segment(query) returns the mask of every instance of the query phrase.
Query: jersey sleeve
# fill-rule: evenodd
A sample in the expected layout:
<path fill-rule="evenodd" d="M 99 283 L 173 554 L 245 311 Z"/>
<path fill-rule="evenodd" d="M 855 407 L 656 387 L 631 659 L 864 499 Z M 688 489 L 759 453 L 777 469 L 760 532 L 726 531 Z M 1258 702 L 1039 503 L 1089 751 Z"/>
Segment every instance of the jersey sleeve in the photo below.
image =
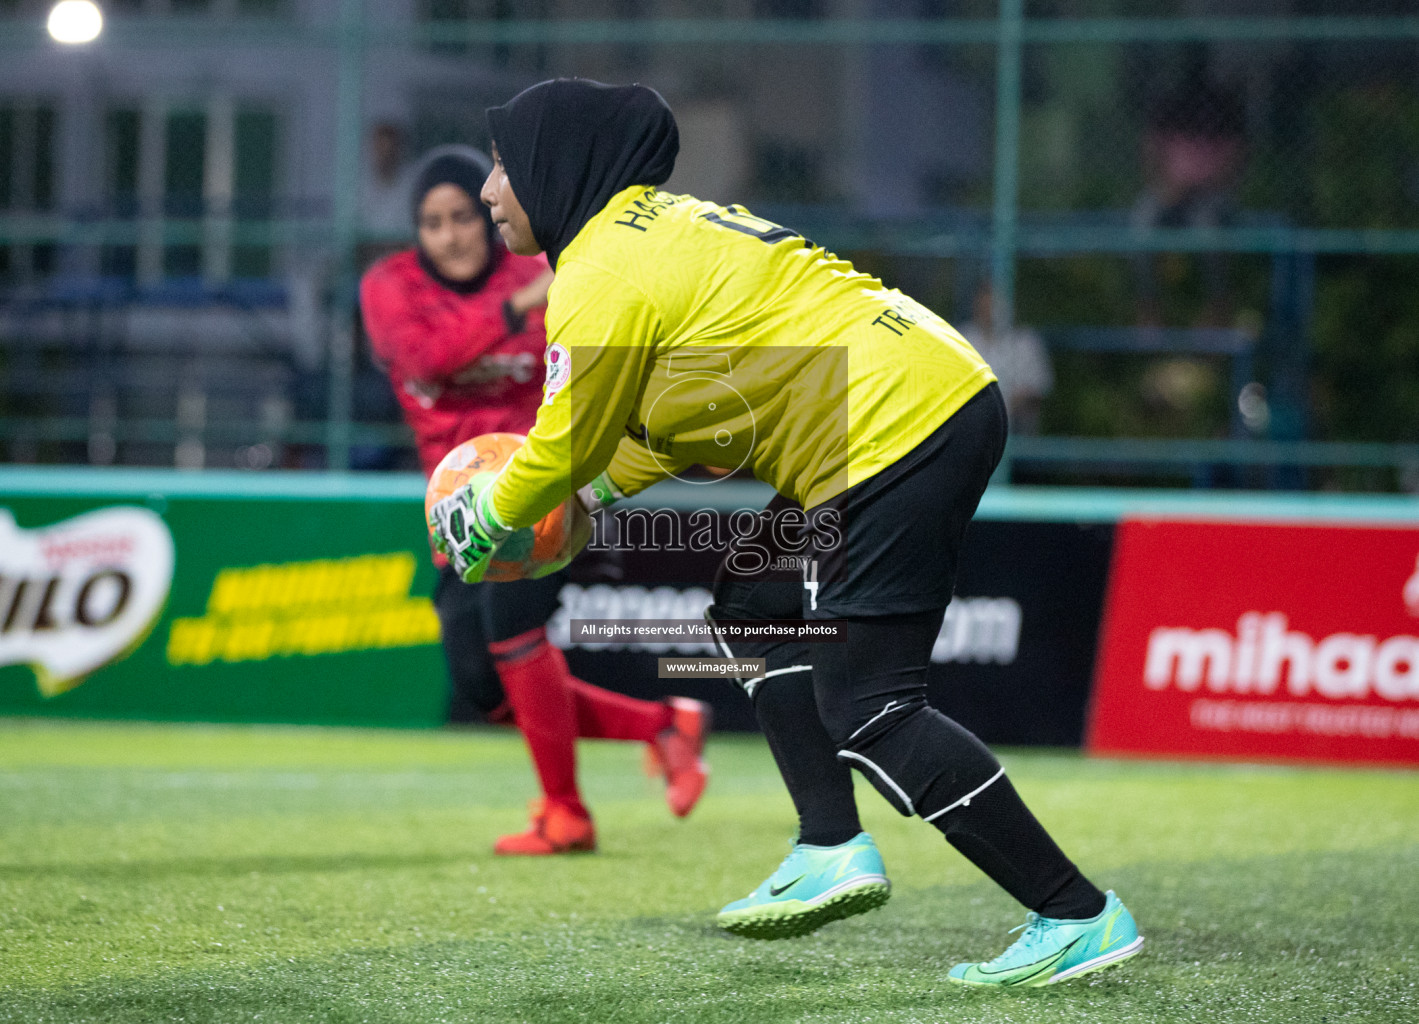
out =
<path fill-rule="evenodd" d="M 365 327 L 377 357 L 405 378 L 431 382 L 446 381 L 512 336 L 501 310 L 501 298 L 480 293 L 466 296 L 444 291 L 378 265 L 361 280 L 360 301 Z"/>
<path fill-rule="evenodd" d="M 661 481 L 688 469 L 693 463 L 686 461 L 674 461 L 666 456 L 652 453 L 648 448 L 629 437 L 621 437 L 606 471 L 612 482 L 623 496 L 630 497 Z"/>
<path fill-rule="evenodd" d="M 543 403 L 525 444 L 512 457 L 493 486 L 492 503 L 501 521 L 513 529 L 532 525 L 605 469 L 616 453 L 654 358 L 655 343 L 661 331 L 661 315 L 650 298 L 612 273 L 583 266 L 560 268 L 549 299 L 547 369 Z"/>

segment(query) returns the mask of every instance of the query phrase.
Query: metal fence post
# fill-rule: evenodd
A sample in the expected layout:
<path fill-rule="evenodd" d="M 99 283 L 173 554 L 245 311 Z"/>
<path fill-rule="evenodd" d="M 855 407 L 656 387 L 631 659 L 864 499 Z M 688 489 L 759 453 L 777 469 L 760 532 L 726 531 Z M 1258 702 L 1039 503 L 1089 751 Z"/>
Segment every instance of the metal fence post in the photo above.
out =
<path fill-rule="evenodd" d="M 1018 216 L 1019 143 L 1022 68 L 1023 0 L 999 0 L 997 46 L 995 131 L 992 232 L 990 245 L 993 331 L 1009 331 L 1014 325 L 1015 268 Z M 1011 453 L 1008 446 L 996 476 L 1004 484 L 1011 480 Z"/>
<path fill-rule="evenodd" d="M 356 300 L 356 264 L 355 251 L 358 229 L 358 169 L 361 147 L 361 102 L 364 55 L 363 0 L 341 0 L 339 14 L 333 214 L 330 237 L 334 256 L 333 306 L 328 357 L 328 397 L 326 431 L 326 465 L 329 470 L 344 471 L 350 468 L 354 365 L 354 307 Z"/>

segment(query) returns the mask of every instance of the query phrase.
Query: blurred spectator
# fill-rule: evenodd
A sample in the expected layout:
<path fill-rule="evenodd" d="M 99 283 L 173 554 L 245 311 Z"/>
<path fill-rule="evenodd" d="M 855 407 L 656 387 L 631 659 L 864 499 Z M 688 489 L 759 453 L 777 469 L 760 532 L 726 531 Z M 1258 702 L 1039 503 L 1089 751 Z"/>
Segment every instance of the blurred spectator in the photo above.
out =
<path fill-rule="evenodd" d="M 1150 113 L 1144 143 L 1145 187 L 1133 211 L 1133 227 L 1142 230 L 1157 228 L 1216 228 L 1235 223 L 1237 186 L 1244 154 L 1245 109 L 1239 92 L 1210 80 L 1199 63 L 1190 70 L 1179 87 L 1163 96 Z M 1200 261 L 1204 307 L 1200 320 L 1204 327 L 1226 326 L 1231 314 L 1227 260 L 1223 253 L 1205 253 Z M 1159 282 L 1159 260 L 1155 254 L 1141 254 L 1136 261 L 1139 323 L 1156 327 L 1163 322 L 1163 302 Z"/>
<path fill-rule="evenodd" d="M 1050 358 L 1038 334 L 1033 330 L 1015 325 L 1001 331 L 995 328 L 994 295 L 989 283 L 983 283 L 976 292 L 973 305 L 973 319 L 960 329 L 963 335 L 990 365 L 996 374 L 1006 403 L 1011 433 L 1033 434 L 1038 432 L 1040 411 L 1043 400 L 1053 389 L 1054 379 Z"/>
<path fill-rule="evenodd" d="M 408 134 L 402 122 L 391 117 L 382 117 L 373 123 L 367 135 L 365 161 L 362 165 L 359 197 L 360 235 L 356 257 L 361 272 L 385 257 L 407 247 L 415 181 L 421 163 L 408 159 Z M 401 421 L 399 404 L 382 369 L 373 361 L 359 309 L 355 313 L 354 365 L 352 369 L 352 414 L 357 422 L 391 425 Z M 379 444 L 356 444 L 350 449 L 350 467 L 359 470 L 406 470 L 417 468 L 410 451 L 404 447 Z"/>
<path fill-rule="evenodd" d="M 407 240 L 414 168 L 407 156 L 407 132 L 402 124 L 388 119 L 374 122 L 368 134 L 366 160 L 362 166 L 359 197 L 360 231 L 364 238 L 360 255 L 360 266 L 366 267 L 377 259 L 403 247 Z"/>

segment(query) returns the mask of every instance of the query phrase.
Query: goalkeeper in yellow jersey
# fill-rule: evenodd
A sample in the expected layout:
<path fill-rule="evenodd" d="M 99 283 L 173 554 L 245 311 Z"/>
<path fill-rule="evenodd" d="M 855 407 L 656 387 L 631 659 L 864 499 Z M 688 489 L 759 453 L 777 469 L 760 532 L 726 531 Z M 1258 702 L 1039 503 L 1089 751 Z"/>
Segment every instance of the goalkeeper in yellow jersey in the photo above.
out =
<path fill-rule="evenodd" d="M 1099 890 L 1067 858 L 1019 798 L 996 758 L 975 736 L 926 704 L 926 666 L 951 595 L 962 537 L 1006 442 L 1005 410 L 992 370 L 954 329 L 930 311 L 789 230 L 746 212 L 658 190 L 672 172 L 679 142 L 673 114 L 654 90 L 565 79 L 538 84 L 488 113 L 496 163 L 480 194 L 510 251 L 528 256 L 543 251 L 556 271 L 546 313 L 548 343 L 543 401 L 527 441 L 492 484 L 460 491 L 433 508 L 431 524 L 464 579 L 478 580 L 500 541 L 578 492 L 589 506 L 603 506 L 696 464 L 749 471 L 778 492 L 760 516 L 763 535 L 802 567 L 801 578 L 774 577 L 759 559 L 728 557 L 716 583 L 710 619 L 826 619 L 843 624 L 846 643 L 730 645 L 722 632 L 727 654 L 767 658 L 768 671 L 744 683 L 800 817 L 793 853 L 754 892 L 720 911 L 720 926 L 749 937 L 787 938 L 884 903 L 890 890 L 880 855 L 859 822 L 849 769 L 857 769 L 901 814 L 920 816 L 1030 911 L 1022 936 L 996 959 L 952 967 L 952 980 L 975 985 L 1039 985 L 1085 974 L 1135 954 L 1143 942 L 1119 898 Z"/>

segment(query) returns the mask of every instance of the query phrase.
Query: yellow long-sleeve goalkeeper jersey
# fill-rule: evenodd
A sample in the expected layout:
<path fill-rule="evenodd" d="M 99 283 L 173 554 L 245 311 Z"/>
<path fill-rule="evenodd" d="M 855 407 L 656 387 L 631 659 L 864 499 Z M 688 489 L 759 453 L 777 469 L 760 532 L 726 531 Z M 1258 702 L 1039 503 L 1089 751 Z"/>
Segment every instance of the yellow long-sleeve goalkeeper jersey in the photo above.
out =
<path fill-rule="evenodd" d="M 794 233 L 743 211 L 639 186 L 620 192 L 587 224 L 560 255 L 547 309 L 547 376 L 536 424 L 493 486 L 492 502 L 501 520 L 515 528 L 532 524 L 603 470 L 627 496 L 694 464 L 748 470 L 806 508 L 819 504 L 899 460 L 995 377 L 986 363 L 949 324 L 924 307 Z"/>

